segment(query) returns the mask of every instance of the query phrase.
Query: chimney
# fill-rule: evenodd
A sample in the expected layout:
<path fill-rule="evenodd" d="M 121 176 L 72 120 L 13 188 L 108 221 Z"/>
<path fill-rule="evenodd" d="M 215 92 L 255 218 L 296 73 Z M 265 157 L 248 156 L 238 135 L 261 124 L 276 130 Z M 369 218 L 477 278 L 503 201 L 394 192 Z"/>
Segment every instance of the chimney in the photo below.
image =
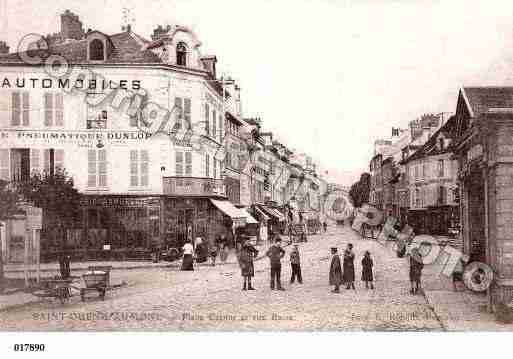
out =
<path fill-rule="evenodd" d="M 9 47 L 5 41 L 0 41 L 0 55 L 5 55 L 9 53 Z"/>
<path fill-rule="evenodd" d="M 66 10 L 61 16 L 61 35 L 63 40 L 72 39 L 79 40 L 84 38 L 84 34 L 83 25 L 78 16 L 73 13 L 69 10 Z"/>
<path fill-rule="evenodd" d="M 167 25 L 165 28 L 161 25 L 158 25 L 158 27 L 154 29 L 153 34 L 151 37 L 153 41 L 154 41 L 158 40 L 168 33 L 171 29 L 171 25 Z"/>
<path fill-rule="evenodd" d="M 203 56 L 202 58 L 201 56 L 201 61 L 206 70 L 211 74 L 212 78 L 216 79 L 216 64 L 217 60 L 215 56 Z"/>

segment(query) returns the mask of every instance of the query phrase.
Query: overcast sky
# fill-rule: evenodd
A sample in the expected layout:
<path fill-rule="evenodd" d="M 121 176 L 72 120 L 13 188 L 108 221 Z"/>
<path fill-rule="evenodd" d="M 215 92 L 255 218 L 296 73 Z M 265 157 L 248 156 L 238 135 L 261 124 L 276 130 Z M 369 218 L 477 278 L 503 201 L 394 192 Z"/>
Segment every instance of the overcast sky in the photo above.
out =
<path fill-rule="evenodd" d="M 31 32 L 44 34 L 59 31 L 60 15 L 66 8 L 78 14 L 86 27 L 110 33 L 120 32 L 123 7 L 131 8 L 135 23 L 132 30 L 148 38 L 157 24 L 180 24 L 190 26 L 203 43 L 202 53 L 218 55 L 218 72 L 226 71 L 238 80 L 242 88 L 244 116 L 261 116 L 266 130 L 271 130 L 290 147 L 312 154 L 329 172 L 329 177 L 348 185 L 368 167 L 375 139 L 389 136 L 393 126 L 406 127 L 408 122 L 426 112 L 454 112 L 458 89 L 463 85 L 495 85 L 512 84 L 513 34 L 513 2 L 486 1 L 373 1 L 283 0 L 279 1 L 201 0 L 111 0 L 107 1 L 93 0 L 2 0 L 8 15 L 0 14 L 2 36 L 13 48 L 24 34 Z"/>

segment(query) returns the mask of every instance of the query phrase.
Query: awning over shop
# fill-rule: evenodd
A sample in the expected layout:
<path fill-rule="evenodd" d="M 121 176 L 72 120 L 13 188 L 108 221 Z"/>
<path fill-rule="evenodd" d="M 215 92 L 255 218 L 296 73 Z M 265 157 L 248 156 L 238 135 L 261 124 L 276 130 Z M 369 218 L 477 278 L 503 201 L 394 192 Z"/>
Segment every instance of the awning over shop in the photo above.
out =
<path fill-rule="evenodd" d="M 262 220 L 267 221 L 271 218 L 265 213 L 264 212 L 264 211 L 259 208 L 257 207 L 259 206 L 254 206 L 255 210 L 262 219 Z"/>
<path fill-rule="evenodd" d="M 261 208 L 265 213 L 281 222 L 281 221 L 285 221 L 285 217 L 284 216 L 279 210 L 269 207 L 261 205 L 258 207 Z"/>
<path fill-rule="evenodd" d="M 246 224 L 258 224 L 259 222 L 249 213 L 247 209 L 240 209 L 240 211 L 244 213 L 245 216 L 246 214 Z"/>
<path fill-rule="evenodd" d="M 230 217 L 233 221 L 236 227 L 241 227 L 245 225 L 247 216 L 245 215 L 246 211 L 241 210 L 237 208 L 230 202 L 226 200 L 220 200 L 210 199 L 211 203 L 222 212 L 226 215 Z"/>

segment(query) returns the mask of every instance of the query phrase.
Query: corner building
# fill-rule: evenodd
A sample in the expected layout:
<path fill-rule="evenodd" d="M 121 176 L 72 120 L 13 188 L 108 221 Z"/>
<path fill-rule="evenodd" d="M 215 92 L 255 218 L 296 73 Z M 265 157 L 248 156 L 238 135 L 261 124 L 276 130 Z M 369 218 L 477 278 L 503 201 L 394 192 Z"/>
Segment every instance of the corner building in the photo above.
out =
<path fill-rule="evenodd" d="M 127 258 L 156 246 L 179 246 L 187 239 L 233 233 L 234 227 L 244 226 L 248 214 L 227 201 L 224 182 L 224 144 L 226 113 L 233 110 L 222 97 L 239 95 L 226 92 L 216 76 L 216 57 L 201 55 L 199 39 L 187 28 L 179 26 L 156 29 L 150 41 L 135 33 L 127 26 L 120 33 L 109 35 L 96 31 L 84 32 L 77 16 L 67 10 L 61 17 L 61 33 L 47 36 L 50 54 L 64 57 L 72 69 L 71 75 L 57 78 L 45 73 L 44 64 L 33 65 L 23 62 L 19 54 L 0 54 L 0 178 L 12 182 L 23 181 L 36 172 L 52 173 L 61 167 L 73 178 L 76 187 L 82 195 L 81 218 L 75 227 L 66 230 L 67 245 L 79 257 L 95 257 L 100 255 L 105 245 L 110 245 L 112 257 Z M 53 259 L 61 247 L 51 227 L 42 231 L 42 259 Z M 142 102 L 142 111 L 129 111 L 130 106 L 137 106 L 138 97 Z M 168 121 L 163 121 L 165 112 L 174 109 Z M 40 55 L 43 51 L 34 51 L 27 55 Z M 86 75 L 74 77 L 75 72 Z M 157 127 L 161 133 L 155 134 Z"/>

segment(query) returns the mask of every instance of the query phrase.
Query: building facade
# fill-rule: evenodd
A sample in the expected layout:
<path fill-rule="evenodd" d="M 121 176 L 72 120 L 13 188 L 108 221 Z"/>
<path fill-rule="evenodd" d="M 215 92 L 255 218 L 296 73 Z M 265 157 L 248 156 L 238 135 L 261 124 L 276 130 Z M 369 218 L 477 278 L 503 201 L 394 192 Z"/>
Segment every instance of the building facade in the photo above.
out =
<path fill-rule="evenodd" d="M 68 247 L 81 252 L 100 250 L 107 244 L 113 249 L 144 248 L 178 242 L 197 236 L 207 237 L 231 233 L 232 226 L 243 226 L 245 213 L 230 211 L 233 205 L 219 206 L 219 201 L 227 202 L 224 175 L 224 157 L 218 155 L 223 152 L 226 120 L 223 94 L 227 96 L 215 72 L 215 57 L 201 55 L 200 44 L 195 34 L 185 27 L 174 27 L 150 41 L 131 31 L 129 26 L 118 34 L 108 35 L 98 31 L 84 32 L 77 16 L 66 11 L 61 18 L 60 42 L 51 42 L 49 54 L 62 56 L 72 68 L 72 72 L 56 78 L 41 65 L 23 63 L 19 53 L 0 56 L 1 105 L 0 122 L 0 178 L 14 182 L 23 181 L 36 172 L 51 173 L 62 168 L 73 179 L 75 186 L 82 195 L 82 219 L 67 234 Z M 42 253 L 58 250 L 51 233 L 42 231 Z"/>

